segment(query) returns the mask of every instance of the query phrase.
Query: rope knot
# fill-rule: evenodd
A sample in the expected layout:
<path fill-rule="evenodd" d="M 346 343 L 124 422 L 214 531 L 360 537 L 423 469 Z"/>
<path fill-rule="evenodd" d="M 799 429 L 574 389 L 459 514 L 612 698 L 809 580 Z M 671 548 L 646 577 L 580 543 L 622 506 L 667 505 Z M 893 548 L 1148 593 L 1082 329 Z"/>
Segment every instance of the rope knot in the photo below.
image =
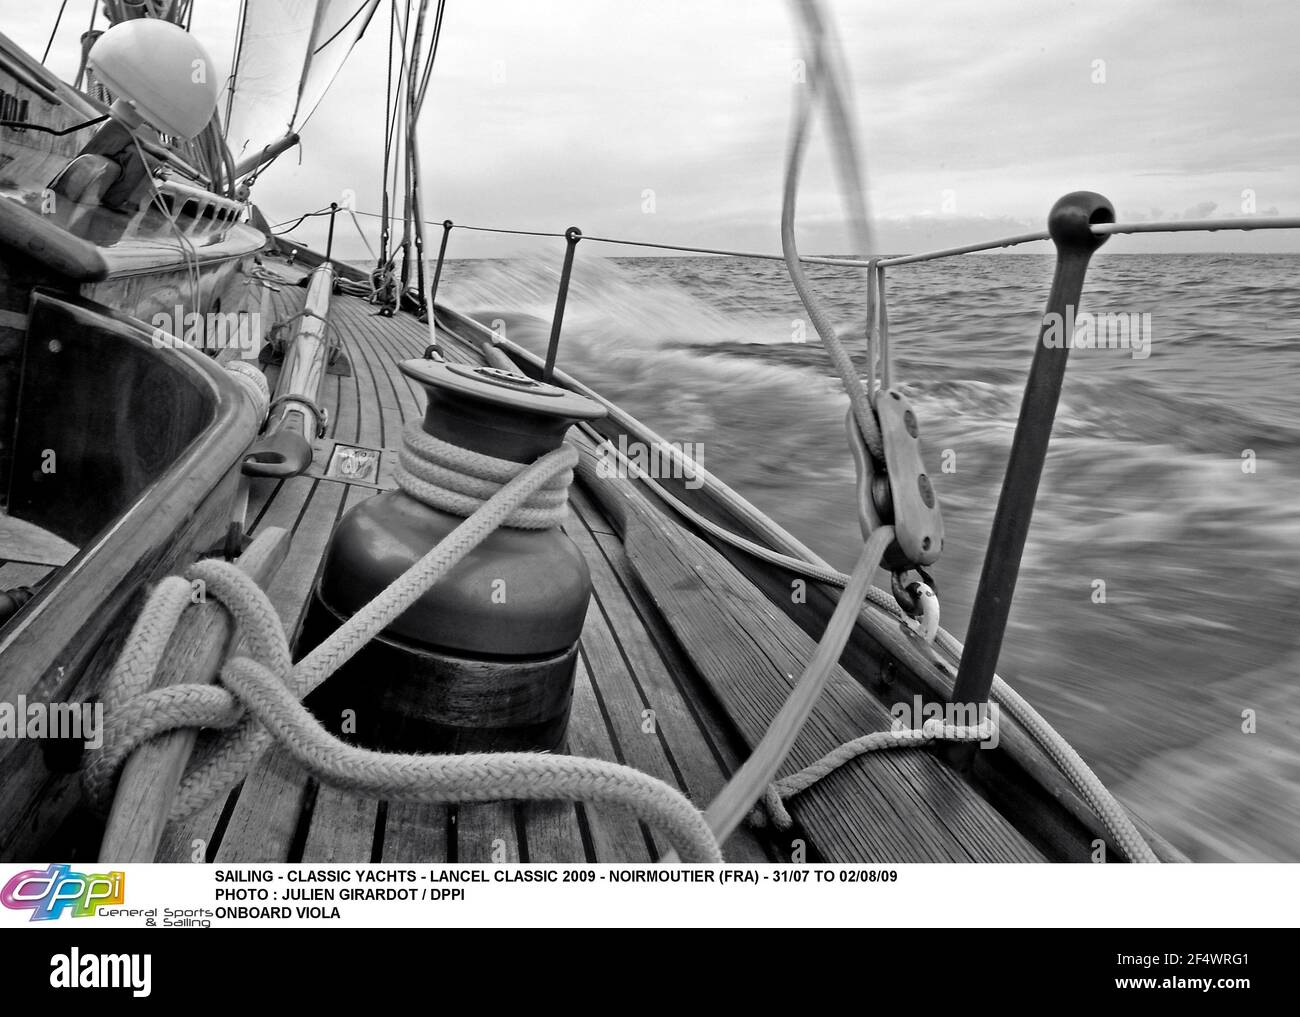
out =
<path fill-rule="evenodd" d="M 231 616 L 235 640 L 243 639 L 245 655 L 227 660 L 220 675 L 235 667 L 260 671 L 270 680 L 288 684 L 291 670 L 290 649 L 273 606 L 259 586 L 243 572 L 225 561 L 210 559 L 193 563 L 182 576 L 165 577 L 150 595 L 101 693 L 106 715 L 104 744 L 90 759 L 83 774 L 83 784 L 92 803 L 104 809 L 110 801 L 119 773 L 129 757 L 145 742 L 181 728 L 194 728 L 204 732 L 178 789 L 170 818 L 178 819 L 192 814 L 243 779 L 247 769 L 264 751 L 271 737 L 237 697 L 221 684 L 207 685 L 185 683 L 151 687 L 184 611 L 211 599 Z"/>

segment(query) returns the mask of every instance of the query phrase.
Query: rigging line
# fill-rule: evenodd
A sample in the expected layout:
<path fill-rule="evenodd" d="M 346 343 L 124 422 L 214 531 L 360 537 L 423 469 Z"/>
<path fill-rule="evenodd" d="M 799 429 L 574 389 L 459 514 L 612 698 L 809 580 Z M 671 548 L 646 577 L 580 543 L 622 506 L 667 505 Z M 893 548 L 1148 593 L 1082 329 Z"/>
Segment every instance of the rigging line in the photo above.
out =
<path fill-rule="evenodd" d="M 311 59 L 319 51 L 309 51 L 300 81 L 299 92 L 290 123 L 290 128 L 301 131 L 311 119 L 319 106 L 320 98 L 317 99 L 317 105 L 310 108 L 300 122 L 298 118 L 303 92 Z M 369 25 L 378 4 L 378 0 L 373 0 L 369 7 L 366 19 L 349 46 L 349 53 L 364 34 Z M 335 81 L 342 68 L 341 64 L 330 77 L 327 83 L 327 87 Z"/>
<path fill-rule="evenodd" d="M 67 0 L 62 0 L 43 55 L 41 59 L 41 64 L 44 65 L 48 57 L 67 5 Z"/>
<path fill-rule="evenodd" d="M 227 81 L 227 92 L 225 122 L 225 137 L 228 143 L 229 131 L 237 82 L 238 69 L 242 53 L 247 23 L 248 7 L 247 0 L 241 0 L 238 15 L 239 28 L 236 36 L 234 52 L 230 72 Z"/>
<path fill-rule="evenodd" d="M 445 5 L 445 0 L 439 0 L 435 18 L 429 55 L 418 93 L 416 108 L 417 115 L 422 108 L 429 85 L 440 39 Z"/>
<path fill-rule="evenodd" d="M 455 228 L 472 231 L 553 238 L 565 238 L 567 234 L 563 233 L 522 230 L 500 229 L 472 226 L 463 226 L 455 223 Z M 439 223 L 426 221 L 425 225 L 442 225 Z"/>
<path fill-rule="evenodd" d="M 361 13 L 366 7 L 371 5 L 372 0 L 364 0 L 361 4 L 347 20 L 327 39 L 323 42 L 313 51 L 313 55 L 317 55 L 344 32 L 347 28 Z"/>
<path fill-rule="evenodd" d="M 1001 238 L 981 243 L 876 259 L 860 259 L 848 257 L 800 255 L 801 262 L 844 268 L 890 267 L 1050 240 L 1046 230 Z M 1199 220 L 1094 224 L 1091 228 L 1094 235 L 1114 234 L 1229 230 L 1245 232 L 1280 229 L 1300 229 L 1300 217 L 1262 217 L 1258 219 Z M 584 242 L 649 248 L 760 260 L 784 261 L 783 255 L 668 244 L 583 234 Z M 456 229 L 562 238 L 564 233 L 501 229 L 455 223 Z M 358 210 L 358 215 L 382 219 L 379 213 Z M 426 225 L 441 226 L 441 220 L 422 220 Z"/>
<path fill-rule="evenodd" d="M 321 209 L 303 214 L 293 221 L 293 225 L 289 229 L 295 228 L 307 218 L 328 214 L 330 210 L 328 205 L 321 208 Z M 267 227 L 272 230 L 276 230 L 290 222 L 289 219 L 284 221 Z M 283 232 L 288 232 L 288 229 Z"/>
<path fill-rule="evenodd" d="M 392 101 L 393 49 L 395 34 L 395 5 L 390 3 L 390 19 L 387 58 L 383 165 L 381 176 L 382 196 L 381 194 L 382 220 L 380 224 L 381 238 L 381 254 L 376 267 L 387 257 L 389 230 L 388 214 L 390 206 L 390 193 L 388 187 L 392 138 L 393 105 Z"/>
<path fill-rule="evenodd" d="M 804 271 L 797 248 L 795 226 L 799 182 L 815 106 L 835 87 L 826 58 L 825 36 L 811 4 L 794 1 L 795 9 L 805 14 L 810 46 L 807 80 L 803 86 L 796 85 L 793 116 L 787 148 L 784 176 L 780 228 L 782 247 L 789 277 L 847 394 L 856 426 L 871 456 L 882 463 L 885 457 L 881 432 L 866 389 L 825 308 Z"/>
<path fill-rule="evenodd" d="M 391 121 L 388 132 L 388 141 L 393 146 L 395 155 L 401 155 L 403 138 L 397 133 L 398 112 L 402 102 L 402 94 L 406 81 L 405 75 L 406 61 L 406 44 L 404 22 L 398 15 L 398 0 L 392 0 L 391 8 L 390 35 L 394 33 L 400 36 L 400 61 L 395 79 L 396 89 L 392 96 Z M 399 160 L 393 158 L 391 193 L 396 193 L 398 185 Z M 406 0 L 405 11 L 405 20 L 409 22 L 410 12 L 410 0 Z M 390 41 L 389 60 L 391 66 L 394 47 Z M 397 217 L 389 216 L 390 222 Z"/>
<path fill-rule="evenodd" d="M 440 41 L 445 9 L 446 0 L 438 0 L 438 5 L 436 13 L 427 65 L 421 83 L 418 100 L 418 107 L 422 108 L 429 85 Z"/>
<path fill-rule="evenodd" d="M 176 220 L 165 211 L 167 206 L 144 150 L 138 137 L 131 131 L 130 136 L 142 164 L 146 170 L 152 194 L 152 201 L 156 208 L 162 210 L 179 242 L 180 252 L 185 263 L 187 280 L 191 288 L 192 307 L 196 312 L 200 311 L 201 285 L 201 273 L 197 249 L 191 240 L 181 230 Z"/>
<path fill-rule="evenodd" d="M 297 118 L 309 72 L 311 67 L 313 53 L 309 44 L 300 73 L 294 104 L 289 120 L 289 129 L 292 130 Z M 314 39 L 320 27 L 324 5 L 319 3 L 315 7 L 310 33 L 308 39 Z"/>
<path fill-rule="evenodd" d="M 71 134 L 109 119 L 109 114 L 104 115 L 61 129 L 53 128 L 30 121 L 22 121 L 0 120 L 0 127 L 4 127 L 22 131 L 31 130 L 59 137 Z"/>
<path fill-rule="evenodd" d="M 212 140 L 220 158 L 224 169 L 227 181 L 227 196 L 235 200 L 237 192 L 236 168 L 233 155 L 226 140 L 224 131 L 218 113 L 214 111 L 213 118 L 216 123 L 212 133 Z"/>
<path fill-rule="evenodd" d="M 361 227 L 356 214 L 352 209 L 345 209 L 350 215 L 353 223 L 367 250 L 370 257 L 378 263 L 375 253 Z"/>
<path fill-rule="evenodd" d="M 87 70 L 87 60 L 89 52 L 89 47 L 83 44 L 78 71 L 73 85 L 74 89 L 80 90 Z M 87 37 L 94 31 L 99 10 L 98 0 L 92 0 L 91 7 L 91 15 L 86 33 Z"/>
<path fill-rule="evenodd" d="M 555 238 L 565 238 L 565 233 L 502 229 L 458 224 L 454 228 L 473 231 L 508 234 Z M 355 214 L 373 218 L 385 218 L 379 213 L 358 210 Z M 424 225 L 437 226 L 442 227 L 442 221 L 426 220 L 421 220 Z M 397 221 L 401 218 L 395 215 L 391 215 L 386 217 L 391 221 Z M 779 256 L 772 256 L 779 260 Z M 588 238 L 584 235 L 583 240 Z"/>
<path fill-rule="evenodd" d="M 429 0 L 421 0 L 412 46 L 412 58 L 406 86 L 408 108 L 406 122 L 408 172 L 407 183 L 409 198 L 408 214 L 411 218 L 411 231 L 414 239 L 417 292 L 419 301 L 422 305 L 425 297 L 425 275 L 424 234 L 422 221 L 420 155 L 417 131 L 422 93 L 417 90 L 416 82 L 420 74 L 421 42 L 428 13 Z M 425 57 L 426 69 L 426 80 L 436 47 L 436 37 L 432 42 Z M 402 274 L 407 274 L 405 261 Z"/>
<path fill-rule="evenodd" d="M 402 163 L 407 169 L 403 208 L 403 227 L 401 241 L 401 246 L 403 253 L 403 274 L 402 283 L 404 287 L 408 280 L 409 248 L 411 237 L 410 139 L 409 124 L 409 114 L 411 82 L 414 72 L 410 62 L 414 60 L 415 54 L 412 48 L 408 62 L 408 39 L 406 30 L 411 18 L 411 0 L 406 0 L 404 19 L 398 22 L 398 30 L 402 46 L 401 77 L 401 86 L 406 94 L 406 104 L 408 111 L 408 130 L 399 132 L 399 141 L 403 145 L 404 157 Z M 395 166 L 394 174 L 395 186 L 400 171 Z M 428 0 L 421 0 L 421 10 L 427 7 Z M 399 90 L 398 106 L 401 106 L 401 94 Z"/>
<path fill-rule="evenodd" d="M 398 135 L 397 128 L 399 121 L 398 112 L 402 102 L 403 87 L 406 83 L 406 41 L 404 24 L 398 15 L 397 0 L 392 0 L 390 11 L 390 42 L 388 55 L 390 80 L 389 87 L 391 103 L 386 110 L 386 118 L 388 125 L 386 132 L 386 148 L 393 148 L 400 153 L 402 140 Z M 401 60 L 395 79 L 392 73 L 395 31 L 401 35 Z M 392 192 L 396 192 L 398 173 L 394 166 Z M 410 16 L 410 0 L 406 0 L 406 21 Z M 397 85 L 395 93 L 391 88 L 391 84 L 395 80 Z"/>
<path fill-rule="evenodd" d="M 863 170 L 854 127 L 842 47 L 833 20 L 824 16 L 818 0 L 792 0 L 792 6 L 800 19 L 803 39 L 820 65 L 820 80 L 814 82 L 810 74 L 805 87 L 817 90 L 822 100 L 821 107 L 828 120 L 827 137 L 840 183 L 841 197 L 846 207 L 852 241 L 859 254 L 868 258 L 875 252 L 867 204 Z"/>

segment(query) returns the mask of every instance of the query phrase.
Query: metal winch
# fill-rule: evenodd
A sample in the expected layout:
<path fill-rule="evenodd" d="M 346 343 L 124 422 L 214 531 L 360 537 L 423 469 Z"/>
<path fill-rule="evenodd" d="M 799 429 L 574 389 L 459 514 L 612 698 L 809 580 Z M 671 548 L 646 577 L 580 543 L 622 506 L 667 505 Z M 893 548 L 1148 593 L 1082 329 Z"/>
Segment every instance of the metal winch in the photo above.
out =
<path fill-rule="evenodd" d="M 590 572 L 582 552 L 556 524 L 521 529 L 508 523 L 490 534 L 306 701 L 325 726 L 351 741 L 380 749 L 416 752 L 554 750 L 562 747 L 567 727 L 580 636 L 591 593 Z M 402 372 L 424 385 L 429 399 L 421 431 L 445 444 L 453 462 L 463 452 L 526 465 L 559 448 L 570 425 L 605 415 L 605 407 L 576 393 L 495 368 L 412 360 L 400 364 Z M 382 492 L 348 511 L 334 530 L 304 628 L 299 656 L 324 639 L 465 521 L 469 511 L 450 511 L 401 489 Z M 456 467 L 442 462 L 429 475 L 439 477 Z M 408 439 L 403 462 L 419 441 Z"/>

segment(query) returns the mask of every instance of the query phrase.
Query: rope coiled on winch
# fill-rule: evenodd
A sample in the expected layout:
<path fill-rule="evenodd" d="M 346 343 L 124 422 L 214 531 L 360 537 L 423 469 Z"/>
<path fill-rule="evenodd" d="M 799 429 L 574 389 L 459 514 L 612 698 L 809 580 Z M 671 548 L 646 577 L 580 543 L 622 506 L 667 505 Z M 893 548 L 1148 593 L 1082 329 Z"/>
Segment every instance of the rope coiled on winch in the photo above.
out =
<path fill-rule="evenodd" d="M 471 517 L 504 485 L 526 468 L 524 464 L 473 451 L 447 442 L 425 432 L 419 424 L 413 423 L 406 428 L 395 481 L 404 492 L 427 506 L 464 517 Z M 563 523 L 567 510 L 568 491 L 573 479 L 573 466 L 577 460 L 576 452 L 569 467 L 558 472 L 509 513 L 502 525 L 520 529 L 548 529 Z"/>
<path fill-rule="evenodd" d="M 660 780 L 620 764 L 587 758 L 523 752 L 436 756 L 381 753 L 350 745 L 328 733 L 300 702 L 410 606 L 498 527 L 516 521 L 537 526 L 545 513 L 559 519 L 553 493 L 532 502 L 538 491 L 567 490 L 578 453 L 567 443 L 528 466 L 470 453 L 468 459 L 478 475 L 447 487 L 424 480 L 420 492 L 442 500 L 448 490 L 462 498 L 467 488 L 486 493 L 484 473 L 511 473 L 453 531 L 296 665 L 292 665 L 287 637 L 266 594 L 236 566 L 213 560 L 196 563 L 184 578 L 168 577 L 150 595 L 103 690 L 106 713 L 104 746 L 92 756 L 82 778 L 91 800 L 106 803 L 125 760 L 143 741 L 182 727 L 213 728 L 183 777 L 169 815 L 172 820 L 187 817 L 239 783 L 274 740 L 322 781 L 362 795 L 432 802 L 476 802 L 507 799 L 570 800 L 627 807 L 648 824 L 663 830 L 682 859 L 719 862 L 722 854 L 700 811 L 686 797 Z M 221 667 L 221 686 L 195 684 L 150 688 L 183 611 L 191 605 L 194 579 L 204 580 L 206 592 L 230 612 L 247 650 Z M 428 475 L 427 465 L 448 471 L 445 447 L 441 463 L 428 463 L 408 433 L 409 462 Z"/>

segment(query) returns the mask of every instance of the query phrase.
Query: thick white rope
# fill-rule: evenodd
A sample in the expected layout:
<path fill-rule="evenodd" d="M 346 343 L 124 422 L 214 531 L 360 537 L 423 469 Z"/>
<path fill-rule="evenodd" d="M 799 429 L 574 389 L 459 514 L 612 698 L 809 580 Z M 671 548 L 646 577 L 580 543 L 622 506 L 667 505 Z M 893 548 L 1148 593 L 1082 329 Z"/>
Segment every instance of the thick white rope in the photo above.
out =
<path fill-rule="evenodd" d="M 845 743 L 802 770 L 771 783 L 760 802 L 749 818 L 751 825 L 762 828 L 770 821 L 776 829 L 786 831 L 794 825 L 784 803 L 809 788 L 848 762 L 869 752 L 900 748 L 922 747 L 937 741 L 984 741 L 993 737 L 995 726 L 990 716 L 977 725 L 954 725 L 936 718 L 926 721 L 921 729 L 905 729 L 874 732 Z"/>
<path fill-rule="evenodd" d="M 268 383 L 264 373 L 258 368 L 243 360 L 230 360 L 225 363 L 225 368 L 248 393 L 252 401 L 259 420 L 264 420 L 269 410 L 271 395 Z"/>
<path fill-rule="evenodd" d="M 274 739 L 321 780 L 360 794 L 389 798 L 446 802 L 557 799 L 624 806 L 665 834 L 682 859 L 719 862 L 722 854 L 699 810 L 671 786 L 639 771 L 606 761 L 535 753 L 426 756 L 380 753 L 351 746 L 326 732 L 300 702 L 492 532 L 557 477 L 571 476 L 577 452 L 567 444 L 527 467 L 512 463 L 517 472 L 441 542 L 294 667 L 287 639 L 272 604 L 257 584 L 233 565 L 211 559 L 195 564 L 184 579 L 172 576 L 160 583 L 146 603 L 103 691 L 107 717 L 104 748 L 93 756 L 82 778 L 93 800 L 105 801 L 125 760 L 144 741 L 180 727 L 213 728 L 223 733 L 205 740 L 181 781 L 169 818 L 188 816 L 237 784 Z M 205 593 L 230 611 L 247 653 L 227 662 L 221 672 L 222 685 L 179 685 L 149 689 L 182 613 L 190 604 L 196 578 L 205 584 Z"/>
<path fill-rule="evenodd" d="M 524 466 L 518 462 L 494 457 L 445 442 L 425 432 L 417 422 L 406 427 L 395 480 L 401 489 L 426 505 L 463 517 L 471 517 L 504 484 L 520 473 Z M 566 518 L 568 491 L 574 473 L 571 467 L 557 473 L 515 508 L 503 522 L 505 526 L 523 529 L 547 529 L 559 525 Z"/>

